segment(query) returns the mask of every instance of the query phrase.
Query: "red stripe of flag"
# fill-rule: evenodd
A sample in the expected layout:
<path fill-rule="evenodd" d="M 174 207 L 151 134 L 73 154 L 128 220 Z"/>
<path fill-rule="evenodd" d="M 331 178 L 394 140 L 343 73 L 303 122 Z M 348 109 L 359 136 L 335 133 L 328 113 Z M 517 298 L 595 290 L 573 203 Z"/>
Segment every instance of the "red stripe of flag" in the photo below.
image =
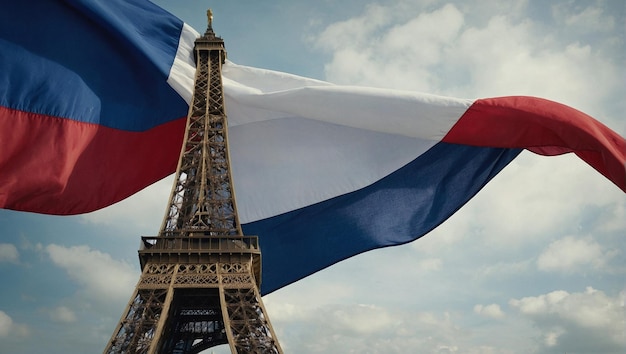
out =
<path fill-rule="evenodd" d="M 574 153 L 626 192 L 626 140 L 604 125 L 587 114 L 565 105 L 540 98 L 521 96 L 512 96 L 476 100 L 441 141 L 452 143 L 491 147 L 524 148 L 541 155 L 557 155 L 569 152 Z"/>
<path fill-rule="evenodd" d="M 186 118 L 182 118 L 166 123 L 144 132 L 132 132 L 104 127 L 98 125 L 14 110 L 0 106 L 0 187 L 0 208 L 63 215 L 85 213 L 110 205 L 127 197 L 175 171 L 180 152 Z"/>

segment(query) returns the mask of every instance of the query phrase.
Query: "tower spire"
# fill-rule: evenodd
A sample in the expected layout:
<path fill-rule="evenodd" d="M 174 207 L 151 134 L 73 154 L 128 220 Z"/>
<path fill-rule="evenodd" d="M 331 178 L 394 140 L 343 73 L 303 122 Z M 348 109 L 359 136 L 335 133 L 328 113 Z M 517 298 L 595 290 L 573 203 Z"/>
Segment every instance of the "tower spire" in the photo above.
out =
<path fill-rule="evenodd" d="M 211 9 L 209 8 L 207 11 L 207 28 L 204 35 L 206 37 L 211 36 L 215 36 L 212 25 L 213 21 L 213 13 Z"/>
<path fill-rule="evenodd" d="M 259 293 L 261 278 L 261 254 L 257 236 L 244 236 L 238 218 L 230 167 L 227 121 L 225 110 L 221 71 L 226 55 L 223 40 L 215 35 L 212 28 L 212 13 L 209 9 L 207 33 L 195 41 L 196 79 L 178 166 L 166 213 L 158 237 L 143 237 L 139 255 L 142 274 L 123 315 L 104 353 L 169 353 L 192 354 L 220 344 L 229 344 L 232 353 L 282 353 Z"/>
<path fill-rule="evenodd" d="M 207 24 L 208 22 L 207 32 L 209 31 L 213 32 L 212 26 L 213 18 L 213 13 L 211 9 L 209 8 L 207 11 Z"/>

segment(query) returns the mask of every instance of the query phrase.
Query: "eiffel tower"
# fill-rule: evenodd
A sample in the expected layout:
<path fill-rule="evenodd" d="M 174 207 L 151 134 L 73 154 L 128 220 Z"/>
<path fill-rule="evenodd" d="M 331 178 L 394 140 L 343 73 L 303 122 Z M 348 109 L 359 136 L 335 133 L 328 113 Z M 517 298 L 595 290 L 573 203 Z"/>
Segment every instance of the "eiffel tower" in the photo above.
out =
<path fill-rule="evenodd" d="M 169 353 L 184 354 L 197 353 L 217 345 L 228 344 L 232 353 L 282 353 L 259 293 L 261 277 L 261 254 L 257 236 L 244 236 L 238 218 L 230 169 L 227 122 L 225 112 L 221 70 L 225 57 L 224 41 L 215 35 L 212 28 L 212 13 L 209 9 L 207 31 L 195 41 L 194 53 L 197 67 L 193 97 L 187 120 L 185 136 L 169 204 L 158 237 L 143 237 L 139 255 L 142 274 L 122 317 L 103 353 Z"/>

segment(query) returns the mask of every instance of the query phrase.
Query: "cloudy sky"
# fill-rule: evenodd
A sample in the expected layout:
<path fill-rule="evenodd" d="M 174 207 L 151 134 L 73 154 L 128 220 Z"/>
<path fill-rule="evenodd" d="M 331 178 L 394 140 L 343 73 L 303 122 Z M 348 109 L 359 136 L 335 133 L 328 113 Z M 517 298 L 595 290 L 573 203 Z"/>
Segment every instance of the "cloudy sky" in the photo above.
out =
<path fill-rule="evenodd" d="M 373 251 L 354 257 L 263 298 L 283 349 L 290 353 L 623 353 L 626 349 L 626 242 L 626 194 L 573 156 L 543 157 L 524 152 L 459 212 L 434 231 L 411 244 Z M 552 99 L 585 111 L 626 137 L 626 46 L 626 3 L 621 0 L 608 1 L 493 1 L 386 0 L 381 2 L 320 0 L 229 1 L 159 0 L 155 1 L 203 33 L 206 27 L 205 9 L 211 5 L 215 15 L 214 30 L 225 39 L 229 59 L 235 63 L 282 71 L 338 83 L 414 90 L 466 98 L 524 94 Z M 86 215 L 60 217 L 0 210 L 0 353 L 100 353 L 110 336 L 139 277 L 137 251 L 140 235 L 155 235 L 161 223 L 172 181 L 170 177 L 111 207 Z"/>

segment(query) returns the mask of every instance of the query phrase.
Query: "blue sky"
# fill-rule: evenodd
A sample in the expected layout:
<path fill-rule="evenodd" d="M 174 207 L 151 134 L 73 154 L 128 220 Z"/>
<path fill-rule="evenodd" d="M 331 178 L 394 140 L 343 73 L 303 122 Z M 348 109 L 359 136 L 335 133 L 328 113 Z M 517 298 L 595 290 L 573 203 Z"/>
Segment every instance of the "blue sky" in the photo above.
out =
<path fill-rule="evenodd" d="M 626 199 L 624 193 L 574 156 L 542 157 L 524 152 L 458 213 L 427 236 L 407 245 L 368 252 L 340 263 L 263 298 L 283 349 L 291 353 L 620 353 L 626 350 L 625 300 L 626 296 Z M 380 2 L 346 1 L 237 1 L 162 0 L 155 1 L 201 32 L 206 28 L 206 7 L 213 7 L 215 31 L 225 39 L 229 59 L 235 63 L 282 71 L 338 83 L 415 90 L 466 98 L 524 94 L 552 99 L 585 111 L 626 137 L 626 98 L 625 42 L 626 6 L 623 1 L 471 1 L 397 0 Z M 156 235 L 161 222 L 172 181 L 170 177 L 111 207 L 85 215 L 62 217 L 0 210 L 0 280 L 0 353 L 91 353 L 101 351 L 110 336 L 140 275 L 136 253 L 141 235 Z"/>

